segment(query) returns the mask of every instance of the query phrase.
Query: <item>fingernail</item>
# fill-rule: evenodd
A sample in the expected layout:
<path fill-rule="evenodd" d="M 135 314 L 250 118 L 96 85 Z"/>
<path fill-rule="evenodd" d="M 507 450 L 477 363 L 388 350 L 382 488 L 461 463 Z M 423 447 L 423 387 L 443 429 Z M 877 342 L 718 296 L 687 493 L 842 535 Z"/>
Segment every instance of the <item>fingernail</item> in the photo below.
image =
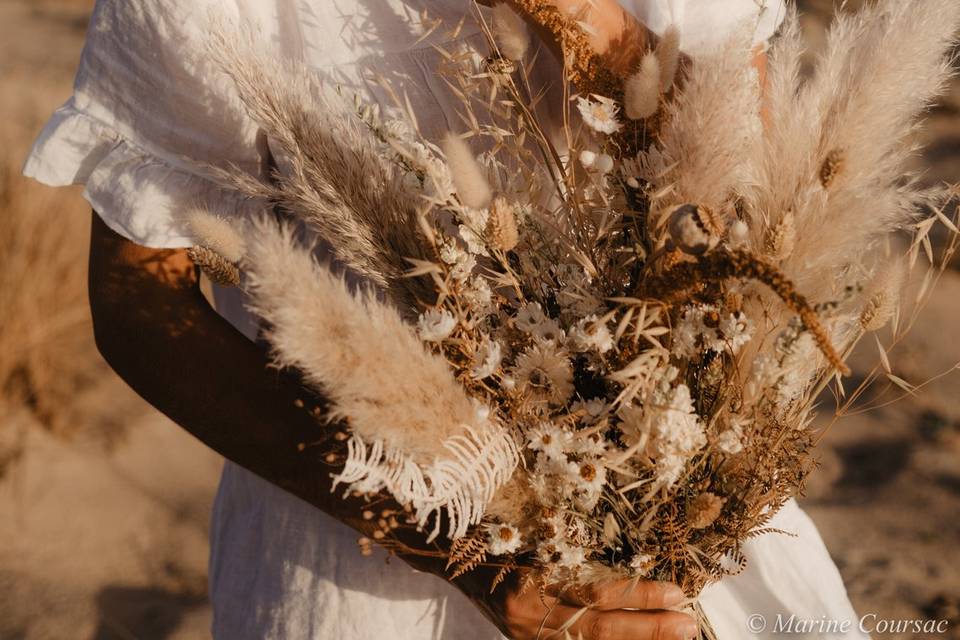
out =
<path fill-rule="evenodd" d="M 698 627 L 696 623 L 692 621 L 682 623 L 678 629 L 679 634 L 678 638 L 681 640 L 695 640 L 698 635 Z"/>

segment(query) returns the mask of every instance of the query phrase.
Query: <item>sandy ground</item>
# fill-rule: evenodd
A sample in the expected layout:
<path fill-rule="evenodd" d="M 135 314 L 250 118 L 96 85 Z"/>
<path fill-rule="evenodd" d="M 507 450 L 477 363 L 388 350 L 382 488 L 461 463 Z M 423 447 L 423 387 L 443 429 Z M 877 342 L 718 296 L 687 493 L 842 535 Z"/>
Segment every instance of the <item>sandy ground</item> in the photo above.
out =
<path fill-rule="evenodd" d="M 25 409 L 0 410 L 0 639 L 187 639 L 207 637 L 210 614 L 205 594 L 208 515 L 221 461 L 144 404 L 99 363 L 92 363 L 93 379 L 79 388 L 63 409 L 72 429 L 54 429 Z M 951 618 L 954 629 L 945 637 L 960 638 L 960 463 L 960 377 L 941 379 L 922 395 L 872 413 L 845 418 L 832 428 L 821 450 L 822 468 L 811 483 L 804 504 L 820 528 L 844 576 L 857 610 L 887 618 Z M 0 101 L 5 129 L 21 133 L 15 144 L 22 147 L 52 110 L 69 95 L 70 83 L 82 43 L 88 1 L 0 0 Z M 895 362 L 897 375 L 916 382 L 934 376 L 960 360 L 960 342 L 954 338 L 960 275 L 949 273 L 937 298 Z M 926 161 L 930 180 L 960 180 L 960 90 L 932 113 Z M 827 2 L 808 2 L 811 39 L 815 43 L 829 9 Z M 86 215 L 76 191 L 61 194 L 65 215 Z"/>

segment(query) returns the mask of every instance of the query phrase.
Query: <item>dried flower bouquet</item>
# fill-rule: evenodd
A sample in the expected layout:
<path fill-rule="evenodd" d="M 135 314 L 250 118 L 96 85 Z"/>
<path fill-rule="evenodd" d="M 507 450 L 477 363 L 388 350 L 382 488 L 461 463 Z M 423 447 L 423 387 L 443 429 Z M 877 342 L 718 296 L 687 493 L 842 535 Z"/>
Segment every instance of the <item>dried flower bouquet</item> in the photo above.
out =
<path fill-rule="evenodd" d="M 591 52 L 578 22 L 539 0 L 516 0 L 515 9 L 557 37 L 568 82 L 553 111 L 563 113 L 556 137 L 528 77 L 535 53 L 523 19 L 504 4 L 476 15 L 489 39 L 490 58 L 465 48 L 444 51 L 443 77 L 460 102 L 463 128 L 435 144 L 420 134 L 415 114 L 399 93 L 391 110 L 348 101 L 300 69 L 281 69 L 258 57 L 248 39 L 222 36 L 212 48 L 252 116 L 279 146 L 281 171 L 268 183 L 229 170 L 219 177 L 279 211 L 243 228 L 202 212 L 193 216 L 198 258 L 225 281 L 242 281 L 263 320 L 279 365 L 295 368 L 329 399 L 341 436 L 326 454 L 345 490 L 373 497 L 388 495 L 407 510 L 378 517 L 377 540 L 388 546 L 397 527 L 416 526 L 448 540 L 453 575 L 482 564 L 538 567 L 544 581 L 582 583 L 625 574 L 677 581 L 693 597 L 707 584 L 743 567 L 743 541 L 761 533 L 782 504 L 802 489 L 819 433 L 810 428 L 815 400 L 830 385 L 841 395 L 845 359 L 863 335 L 890 326 L 879 369 L 866 378 L 913 390 L 889 370 L 887 353 L 902 337 L 956 245 L 957 226 L 945 212 L 956 191 L 923 188 L 907 168 L 919 115 L 944 88 L 960 17 L 956 0 L 882 0 L 856 16 L 840 16 L 810 77 L 801 72 L 803 45 L 797 15 L 790 15 L 770 51 L 765 91 L 755 69 L 750 24 L 713 53 L 682 64 L 677 31 L 670 29 L 627 78 L 606 70 Z M 368 284 L 357 286 L 315 258 L 306 235 L 325 245 L 341 265 Z M 930 263 L 915 301 L 900 303 L 903 281 L 921 261 Z M 938 255 L 930 233 L 937 224 L 947 231 Z M 913 235 L 901 256 L 894 238 Z"/>

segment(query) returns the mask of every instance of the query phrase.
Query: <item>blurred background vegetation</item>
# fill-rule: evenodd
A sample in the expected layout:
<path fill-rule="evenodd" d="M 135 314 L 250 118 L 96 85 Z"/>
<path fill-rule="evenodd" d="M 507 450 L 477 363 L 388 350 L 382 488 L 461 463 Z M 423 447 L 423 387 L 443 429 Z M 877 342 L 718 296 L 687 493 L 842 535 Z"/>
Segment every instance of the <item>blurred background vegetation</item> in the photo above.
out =
<path fill-rule="evenodd" d="M 20 168 L 30 144 L 52 111 L 69 97 L 92 0 L 0 0 L 0 539 L 0 639 L 183 639 L 208 637 L 209 614 L 205 593 L 208 517 L 221 461 L 133 395 L 95 353 L 86 302 L 86 256 L 90 211 L 78 188 L 51 190 L 20 177 Z M 821 450 L 822 469 L 813 478 L 803 502 L 820 529 L 842 572 L 857 610 L 887 618 L 949 618 L 953 624 L 947 637 L 960 638 L 960 463 L 960 375 L 932 383 L 922 394 L 874 412 L 845 417 L 832 428 Z M 893 360 L 896 374 L 915 383 L 925 380 L 960 362 L 956 320 L 960 306 L 960 274 L 949 271 L 920 324 Z M 930 114 L 924 138 L 928 150 L 918 161 L 929 182 L 960 181 L 960 82 Z M 820 45 L 834 9 L 830 0 L 801 1 L 812 52 Z"/>

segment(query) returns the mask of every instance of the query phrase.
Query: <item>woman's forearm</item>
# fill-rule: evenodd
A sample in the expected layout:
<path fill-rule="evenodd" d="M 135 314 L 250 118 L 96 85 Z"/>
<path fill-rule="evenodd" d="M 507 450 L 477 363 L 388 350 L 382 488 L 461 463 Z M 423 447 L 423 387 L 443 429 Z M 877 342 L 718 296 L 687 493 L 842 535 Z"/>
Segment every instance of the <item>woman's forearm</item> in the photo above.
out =
<path fill-rule="evenodd" d="M 192 263 L 183 251 L 159 251 L 141 248 L 112 232 L 95 215 L 90 262 L 90 297 L 97 345 L 108 362 L 129 385 L 156 408 L 221 455 L 349 524 L 359 526 L 360 510 L 331 492 L 331 467 L 323 461 L 323 447 L 310 445 L 337 432 L 335 426 L 325 426 L 296 404 L 301 401 L 321 403 L 317 398 L 311 399 L 292 374 L 272 368 L 265 348 L 248 340 L 209 306 L 199 290 Z"/>

